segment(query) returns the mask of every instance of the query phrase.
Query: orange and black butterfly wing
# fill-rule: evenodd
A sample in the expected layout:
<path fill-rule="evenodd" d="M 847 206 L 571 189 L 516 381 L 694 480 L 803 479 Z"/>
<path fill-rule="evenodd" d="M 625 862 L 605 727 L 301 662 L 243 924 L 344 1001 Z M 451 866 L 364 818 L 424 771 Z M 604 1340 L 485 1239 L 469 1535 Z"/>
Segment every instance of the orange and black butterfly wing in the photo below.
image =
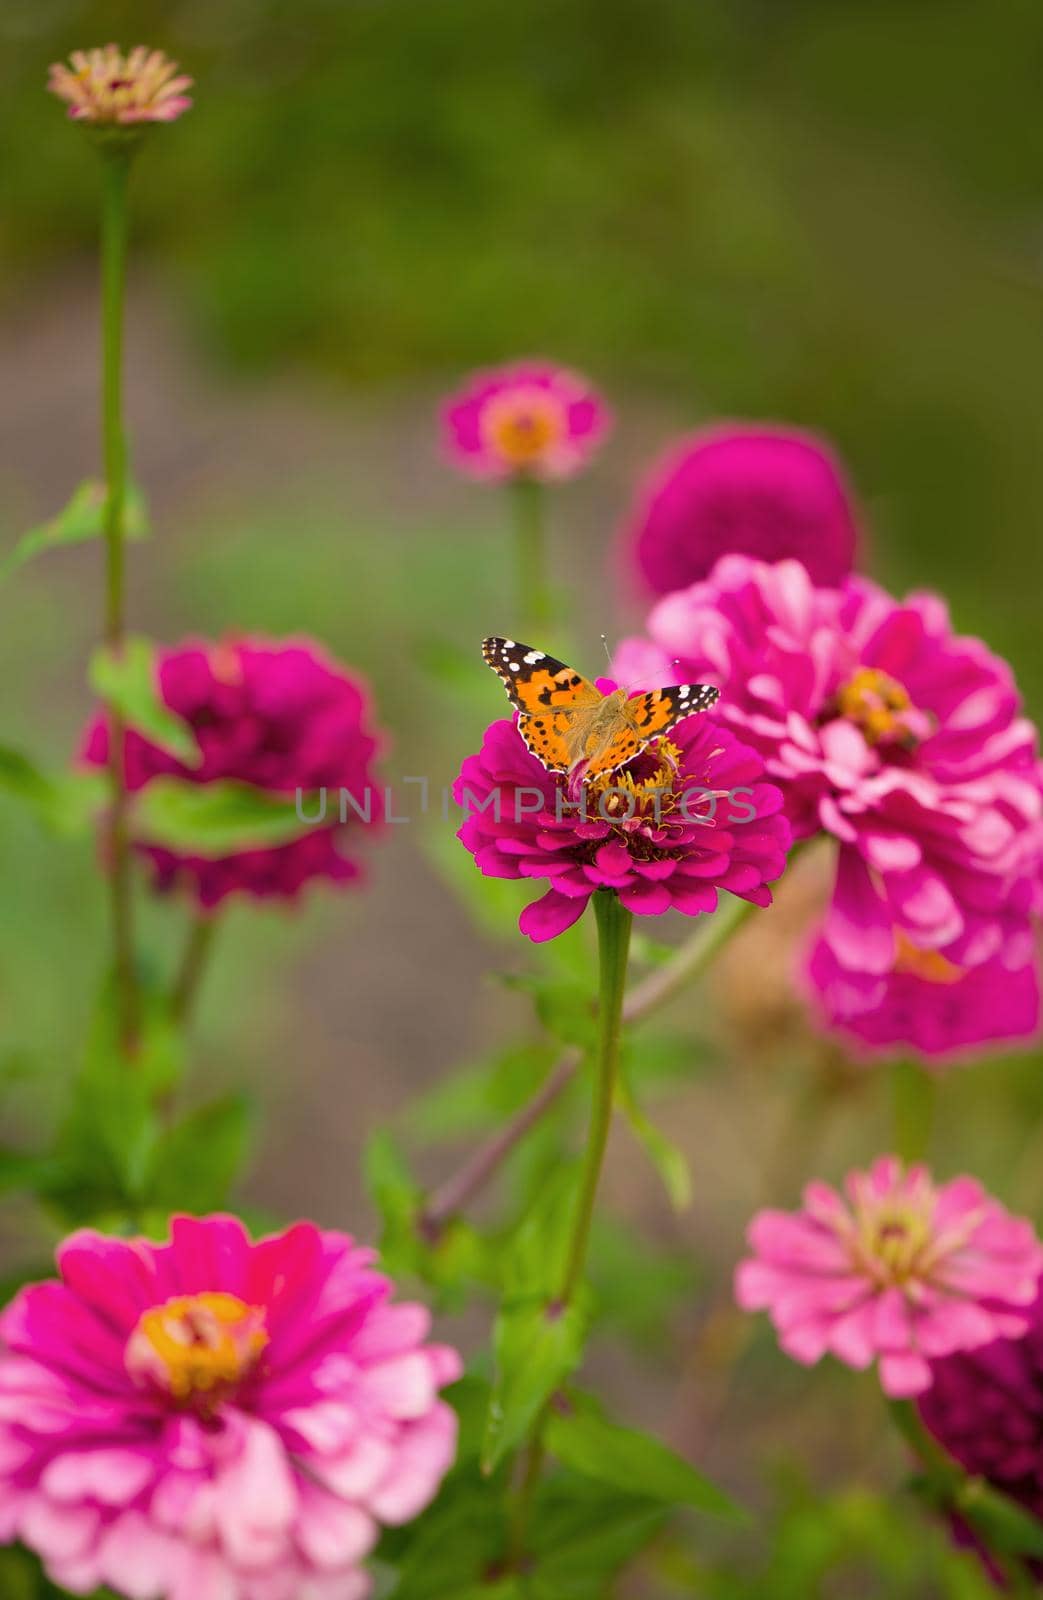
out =
<path fill-rule="evenodd" d="M 483 658 L 502 680 L 512 704 L 519 713 L 519 730 L 529 749 L 548 770 L 563 772 L 569 771 L 577 718 L 595 709 L 604 698 L 596 686 L 566 664 L 542 651 L 513 640 L 490 638 L 483 642 Z"/>
<path fill-rule="evenodd" d="M 654 690 L 628 699 L 618 729 L 614 730 L 612 737 L 584 772 L 587 779 L 612 772 L 634 758 L 653 740 L 666 734 L 679 722 L 689 716 L 708 709 L 719 699 L 719 691 L 714 685 L 686 684 Z"/>

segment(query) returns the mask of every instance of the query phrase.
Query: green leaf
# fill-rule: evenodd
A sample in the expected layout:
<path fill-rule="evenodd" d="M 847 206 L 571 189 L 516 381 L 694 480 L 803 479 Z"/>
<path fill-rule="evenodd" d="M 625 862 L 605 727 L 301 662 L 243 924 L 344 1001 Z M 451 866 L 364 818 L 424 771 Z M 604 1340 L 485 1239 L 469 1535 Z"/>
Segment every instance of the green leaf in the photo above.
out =
<path fill-rule="evenodd" d="M 546 1481 L 540 1492 L 532 1524 L 531 1545 L 534 1561 L 526 1582 L 526 1600 L 605 1600 L 619 1571 L 658 1535 L 668 1514 L 663 1506 L 639 1496 L 607 1492 L 603 1486 L 586 1479 L 558 1473 Z"/>
<path fill-rule="evenodd" d="M 589 1320 L 588 1308 L 582 1296 L 565 1308 L 541 1295 L 506 1302 L 498 1315 L 494 1336 L 496 1375 L 482 1450 L 482 1470 L 490 1474 L 522 1442 L 545 1404 L 581 1361 Z"/>
<path fill-rule="evenodd" d="M 104 516 L 107 494 L 105 485 L 94 480 L 85 480 L 76 489 L 64 508 L 54 518 L 24 534 L 0 563 L 0 582 L 38 554 L 54 548 L 82 543 L 102 536 L 104 532 Z M 125 504 L 124 535 L 132 540 L 144 538 L 148 532 L 148 520 L 143 494 L 132 484 L 128 489 Z"/>
<path fill-rule="evenodd" d="M 455 1470 L 443 1485 L 437 1500 L 423 1515 L 404 1528 L 388 1530 L 380 1547 L 379 1556 L 398 1569 L 398 1583 L 389 1591 L 394 1600 L 453 1600 L 466 1595 L 487 1595 L 482 1585 L 492 1567 L 502 1556 L 506 1538 L 503 1483 L 481 1478 L 473 1466 Z M 487 1592 L 496 1596 L 496 1587 Z"/>
<path fill-rule="evenodd" d="M 739 1507 L 700 1472 L 658 1440 L 643 1433 L 610 1423 L 590 1399 L 571 1395 L 560 1407 L 556 1402 L 549 1413 L 545 1436 L 550 1452 L 565 1465 L 584 1476 L 616 1488 L 671 1505 L 686 1505 L 716 1516 L 735 1519 L 745 1516 Z"/>
<path fill-rule="evenodd" d="M 539 1020 L 548 1033 L 563 1043 L 587 1050 L 595 1044 L 597 1031 L 596 1013 L 591 997 L 589 982 L 577 982 L 568 976 L 536 974 L 509 974 L 503 980 L 507 987 L 531 993 Z"/>
<path fill-rule="evenodd" d="M 690 1206 L 692 1198 L 692 1182 L 689 1164 L 683 1152 L 658 1129 L 642 1111 L 625 1079 L 621 1077 L 617 1090 L 617 1102 L 634 1134 L 642 1145 L 659 1174 L 672 1204 L 677 1211 L 683 1211 Z"/>
<path fill-rule="evenodd" d="M 222 1208 L 234 1182 L 240 1174 L 248 1152 L 254 1112 L 247 1096 L 232 1094 L 196 1109 L 159 1135 L 154 1150 L 146 1186 L 149 1205 L 163 1210 L 178 1209 L 200 1213 Z"/>
<path fill-rule="evenodd" d="M 232 781 L 193 783 L 163 776 L 153 779 L 132 797 L 132 816 L 135 839 L 204 857 L 218 858 L 245 851 L 279 846 L 303 835 L 309 824 L 299 816 L 295 799 L 279 799 L 249 784 Z M 313 814 L 309 807 L 304 817 Z"/>
<path fill-rule="evenodd" d="M 45 1185 L 52 1173 L 53 1165 L 48 1157 L 4 1149 L 0 1149 L 0 1193 L 11 1190 L 34 1189 Z"/>
<path fill-rule="evenodd" d="M 976 1478 L 966 1478 L 960 1486 L 954 1498 L 954 1508 L 981 1537 L 990 1550 L 1015 1557 L 1043 1559 L 1043 1522 L 1005 1495 Z"/>
<path fill-rule="evenodd" d="M 0 746 L 0 789 L 26 804 L 39 822 L 51 830 L 68 836 L 88 830 L 104 800 L 106 785 L 105 775 L 98 771 L 66 773 L 56 780 L 40 770 L 21 752 L 7 746 Z"/>
<path fill-rule="evenodd" d="M 46 1192 L 72 1221 L 84 1220 L 106 1210 L 137 1209 L 143 1203 L 161 1129 L 156 1107 L 176 1087 L 183 1065 L 183 1041 L 170 1016 L 165 997 L 140 985 L 139 1033 L 133 1057 L 125 1058 L 119 1042 L 115 983 L 109 979 L 102 992 L 91 1027 L 84 1064 L 73 1085 L 70 1106 L 58 1138 L 53 1179 Z"/>
<path fill-rule="evenodd" d="M 190 766 L 199 765 L 201 753 L 194 735 L 187 723 L 168 709 L 161 699 L 153 645 L 145 639 L 133 635 L 124 641 L 118 652 L 109 647 L 103 647 L 95 652 L 90 664 L 89 679 L 92 689 L 107 705 L 116 711 L 127 725 L 179 760 Z"/>

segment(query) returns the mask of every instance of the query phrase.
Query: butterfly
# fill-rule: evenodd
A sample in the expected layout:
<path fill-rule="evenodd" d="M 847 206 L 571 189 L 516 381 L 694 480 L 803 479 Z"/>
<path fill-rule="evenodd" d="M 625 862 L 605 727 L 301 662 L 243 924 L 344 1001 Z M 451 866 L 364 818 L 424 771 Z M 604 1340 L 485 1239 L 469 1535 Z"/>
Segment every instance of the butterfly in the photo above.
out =
<path fill-rule="evenodd" d="M 621 688 L 606 695 L 572 668 L 544 652 L 512 640 L 492 637 L 483 641 L 483 658 L 502 680 L 512 704 L 519 713 L 518 728 L 528 748 L 549 772 L 569 773 L 572 782 L 587 781 L 613 772 L 637 756 L 652 740 L 667 733 L 683 718 L 710 708 L 719 698 L 719 689 L 708 685 L 685 685 L 665 687 L 631 697 Z"/>

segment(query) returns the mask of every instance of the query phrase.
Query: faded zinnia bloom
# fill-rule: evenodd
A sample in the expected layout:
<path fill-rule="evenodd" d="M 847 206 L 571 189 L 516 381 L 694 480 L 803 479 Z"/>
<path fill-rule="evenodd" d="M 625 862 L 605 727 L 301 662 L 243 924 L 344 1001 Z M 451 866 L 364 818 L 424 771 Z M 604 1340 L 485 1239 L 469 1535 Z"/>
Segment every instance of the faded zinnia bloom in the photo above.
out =
<path fill-rule="evenodd" d="M 690 715 L 622 768 L 572 790 L 566 776 L 548 772 L 528 750 L 514 721 L 497 721 L 487 729 L 481 750 L 465 760 L 453 794 L 467 816 L 458 835 L 484 874 L 499 878 L 547 880 L 550 889 L 521 913 L 520 929 L 536 942 L 552 938 L 577 921 L 596 889 L 612 889 L 635 915 L 659 915 L 673 908 L 691 916 L 715 910 L 721 888 L 762 907 L 771 903 L 769 884 L 783 874 L 790 837 L 779 790 L 764 780 L 764 765 L 754 752 L 708 716 Z M 605 679 L 597 685 L 606 693 L 616 687 Z"/>
<path fill-rule="evenodd" d="M 182 888 L 207 910 L 237 892 L 260 898 L 293 899 L 312 881 L 347 882 L 359 877 L 360 868 L 351 851 L 361 834 L 379 822 L 382 807 L 372 765 L 378 748 L 366 685 L 308 639 L 276 642 L 257 638 L 213 644 L 193 640 L 162 653 L 157 661 L 160 698 L 194 732 L 202 756 L 198 765 L 189 766 L 130 728 L 124 742 L 127 788 L 134 795 L 155 779 L 173 777 L 192 785 L 235 780 L 289 802 L 300 792 L 306 821 L 297 837 L 278 845 L 221 855 L 192 855 L 153 845 L 140 836 L 135 842 L 159 892 Z M 93 765 L 107 764 L 109 749 L 107 721 L 98 717 L 88 730 L 82 758 Z M 326 789 L 325 811 L 312 798 Z"/>
<path fill-rule="evenodd" d="M 932 1362 L 932 1385 L 918 1402 L 923 1421 L 943 1446 L 972 1477 L 981 1478 L 1043 1520 L 1043 1296 L 1039 1296 L 1030 1310 L 1028 1327 L 1020 1335 L 1001 1339 L 973 1352 L 953 1354 Z M 961 1538 L 978 1543 L 963 1524 L 956 1524 Z M 1033 1563 L 1035 1576 L 1043 1576 L 1043 1563 Z M 982 1549 L 993 1575 L 1001 1576 Z"/>
<path fill-rule="evenodd" d="M 882 1388 L 890 1397 L 915 1396 L 930 1387 L 931 1360 L 1024 1333 L 1043 1269 L 1043 1251 L 1029 1222 L 1012 1217 L 969 1176 L 936 1187 L 923 1166 L 904 1167 L 895 1157 L 881 1157 L 868 1173 L 850 1173 L 842 1194 L 820 1181 L 807 1185 L 798 1213 L 764 1210 L 753 1219 L 747 1234 L 754 1258 L 741 1263 L 736 1272 L 736 1297 L 743 1310 L 769 1310 L 783 1350 L 799 1363 L 813 1364 L 828 1352 L 850 1367 L 864 1369 L 877 1360 Z"/>
<path fill-rule="evenodd" d="M 0 1318 L 0 1540 L 20 1540 L 38 1553 L 54 1583 L 81 1595 L 103 1584 L 143 1600 L 360 1600 L 371 1589 L 362 1565 L 382 1524 L 408 1522 L 431 1500 L 455 1453 L 456 1422 L 438 1390 L 458 1377 L 462 1366 L 454 1350 L 426 1343 L 429 1315 L 417 1304 L 390 1305 L 391 1283 L 373 1269 L 374 1253 L 306 1222 L 254 1243 L 235 1217 L 174 1218 L 169 1243 L 114 1239 L 86 1230 L 70 1237 L 57 1253 L 61 1279 L 23 1289 Z"/>
<path fill-rule="evenodd" d="M 852 490 L 839 459 L 826 441 L 812 433 L 772 424 L 725 423 L 707 427 L 680 441 L 658 462 L 639 489 L 638 502 L 625 538 L 625 552 L 653 592 L 664 595 L 706 577 L 722 554 L 740 553 L 768 561 L 799 559 L 817 584 L 835 585 L 848 575 L 854 562 L 858 522 Z"/>
<path fill-rule="evenodd" d="M 815 1011 L 826 1028 L 839 1034 L 865 1061 L 914 1051 L 929 1066 L 943 1066 L 955 1060 L 969 1060 L 998 1044 L 1029 1046 L 1038 1039 L 1040 1026 L 1040 982 L 1033 929 L 1026 923 L 1020 932 L 1010 934 L 1001 954 L 975 967 L 961 968 L 937 951 L 918 949 L 899 936 L 892 971 L 880 974 L 843 968 L 824 939 L 816 941 L 806 968 L 806 988 Z"/>
<path fill-rule="evenodd" d="M 452 462 L 471 476 L 488 479 L 504 479 L 520 476 L 544 479 L 565 478 L 579 472 L 603 438 L 611 420 L 605 403 L 584 378 L 552 363 L 530 361 L 475 375 L 464 390 L 445 403 L 442 414 L 446 449 Z"/>
<path fill-rule="evenodd" d="M 620 650 L 615 669 L 626 680 L 645 684 L 703 678 L 721 687 L 720 718 L 761 754 L 770 780 L 779 783 L 798 839 L 824 831 L 839 843 L 838 878 L 822 935 L 839 964 L 856 973 L 891 974 L 902 951 L 937 952 L 957 968 L 976 966 L 1001 956 L 1010 967 L 1017 963 L 1006 952 L 1037 900 L 1041 800 L 1034 727 L 1023 717 L 1012 673 L 980 640 L 954 635 L 943 601 L 922 593 L 899 603 L 867 579 L 849 578 L 840 589 L 815 587 L 803 566 L 793 560 L 770 565 L 741 556 L 723 557 L 707 580 L 662 599 L 650 615 L 648 640 L 631 641 Z"/>
<path fill-rule="evenodd" d="M 178 65 L 159 51 L 139 46 L 124 54 L 115 44 L 73 53 L 69 63 L 52 64 L 47 88 L 68 103 L 70 118 L 90 123 L 127 126 L 149 122 L 172 122 L 190 108 L 192 103 L 185 93 L 194 80 L 179 73 Z"/>

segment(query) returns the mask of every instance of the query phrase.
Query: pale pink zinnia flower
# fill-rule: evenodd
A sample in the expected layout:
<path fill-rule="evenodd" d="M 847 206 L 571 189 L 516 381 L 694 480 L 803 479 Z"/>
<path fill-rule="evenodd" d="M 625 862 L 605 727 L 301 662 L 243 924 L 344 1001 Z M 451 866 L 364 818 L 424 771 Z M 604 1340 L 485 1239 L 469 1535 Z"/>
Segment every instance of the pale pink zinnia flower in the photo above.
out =
<path fill-rule="evenodd" d="M 977 1348 L 999 1337 L 1017 1337 L 1025 1330 L 1043 1267 L 1043 1251 L 1029 1222 L 1013 1217 L 969 1176 L 936 1187 L 924 1166 L 904 1167 L 895 1157 L 881 1157 L 868 1173 L 850 1173 L 842 1195 L 821 1181 L 808 1184 L 798 1213 L 764 1210 L 753 1219 L 747 1234 L 754 1256 L 737 1267 L 735 1298 L 744 1311 L 768 1309 L 785 1353 L 809 1366 L 829 1352 L 851 1368 L 864 1369 L 878 1359 L 882 1388 L 891 1398 L 918 1394 L 930 1387 L 932 1359 Z"/>
<path fill-rule="evenodd" d="M 704 428 L 675 444 L 652 470 L 641 487 L 625 540 L 624 556 L 652 591 L 663 595 L 705 577 L 722 554 L 740 553 L 768 561 L 798 558 L 817 584 L 839 584 L 853 566 L 858 533 L 858 512 L 843 465 L 827 441 L 810 432 L 768 423 L 723 423 Z"/>
<path fill-rule="evenodd" d="M 455 1453 L 456 1421 L 438 1391 L 460 1375 L 457 1353 L 425 1342 L 429 1314 L 419 1305 L 388 1303 L 392 1284 L 373 1269 L 374 1253 L 304 1222 L 254 1243 L 237 1219 L 175 1217 L 169 1243 L 114 1239 L 87 1230 L 71 1236 L 58 1251 L 61 1279 L 25 1288 L 0 1318 L 0 1541 L 19 1540 L 39 1554 L 52 1581 L 80 1595 L 106 1584 L 140 1600 L 360 1600 L 371 1591 L 363 1563 L 383 1524 L 405 1523 L 430 1502 Z"/>
<path fill-rule="evenodd" d="M 161 51 L 139 46 L 124 54 L 114 43 L 104 47 L 74 51 L 70 58 L 71 64 L 52 63 L 47 88 L 67 102 L 71 119 L 100 124 L 132 125 L 147 122 L 169 122 L 175 120 L 193 105 L 185 93 L 194 80 L 179 73 L 178 66 Z"/>
<path fill-rule="evenodd" d="M 519 476 L 553 480 L 575 475 L 586 463 L 610 426 L 609 412 L 603 400 L 583 377 L 549 362 L 529 361 L 474 375 L 465 389 L 445 402 L 442 413 L 445 447 L 452 462 L 471 476 L 487 479 L 505 479 Z"/>

